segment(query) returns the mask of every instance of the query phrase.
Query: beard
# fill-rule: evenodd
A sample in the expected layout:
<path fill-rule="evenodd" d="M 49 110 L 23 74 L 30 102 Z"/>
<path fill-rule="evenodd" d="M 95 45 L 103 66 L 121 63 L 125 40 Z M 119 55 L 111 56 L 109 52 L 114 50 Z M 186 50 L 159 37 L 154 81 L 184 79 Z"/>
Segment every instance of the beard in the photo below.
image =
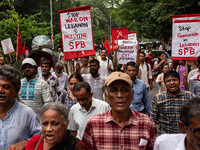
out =
<path fill-rule="evenodd" d="M 98 74 L 98 70 L 90 70 L 91 75 L 94 75 Z"/>
<path fill-rule="evenodd" d="M 25 77 L 27 78 L 31 78 L 35 76 L 36 72 L 31 73 L 30 71 L 26 71 L 24 74 Z"/>

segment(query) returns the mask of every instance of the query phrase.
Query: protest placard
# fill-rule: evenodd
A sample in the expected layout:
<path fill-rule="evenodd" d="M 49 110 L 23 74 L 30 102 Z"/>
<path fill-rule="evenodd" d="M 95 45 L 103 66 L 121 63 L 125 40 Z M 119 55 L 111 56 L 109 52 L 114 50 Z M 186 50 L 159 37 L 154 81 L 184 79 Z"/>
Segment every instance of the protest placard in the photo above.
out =
<path fill-rule="evenodd" d="M 7 38 L 9 39 L 2 40 L 1 43 L 4 53 L 5 54 L 6 54 L 10 53 L 14 51 L 13 45 L 11 39 L 12 38 Z"/>
<path fill-rule="evenodd" d="M 114 46 L 116 46 L 118 42 L 118 40 L 128 40 L 128 28 L 112 28 L 112 51 L 115 51 Z"/>
<path fill-rule="evenodd" d="M 192 14 L 190 15 L 178 15 L 172 16 L 172 59 L 180 60 L 181 59 L 189 60 L 196 59 L 196 57 L 200 56 L 200 14 Z"/>
<path fill-rule="evenodd" d="M 60 20 L 61 32 L 63 48 L 63 52 L 81 51 L 92 50 L 93 50 L 93 39 L 92 26 L 91 15 L 90 6 L 85 6 L 81 7 L 73 8 L 59 11 Z"/>
<path fill-rule="evenodd" d="M 139 43 L 137 41 L 137 36 L 136 31 L 132 31 L 134 32 L 129 32 L 128 35 L 128 40 L 130 40 L 134 41 L 134 45 L 135 44 Z"/>
<path fill-rule="evenodd" d="M 135 41 L 131 40 L 118 40 L 119 49 L 117 55 L 118 60 L 118 64 L 125 64 L 130 61 L 132 61 L 136 62 L 136 59 L 137 53 Z"/>

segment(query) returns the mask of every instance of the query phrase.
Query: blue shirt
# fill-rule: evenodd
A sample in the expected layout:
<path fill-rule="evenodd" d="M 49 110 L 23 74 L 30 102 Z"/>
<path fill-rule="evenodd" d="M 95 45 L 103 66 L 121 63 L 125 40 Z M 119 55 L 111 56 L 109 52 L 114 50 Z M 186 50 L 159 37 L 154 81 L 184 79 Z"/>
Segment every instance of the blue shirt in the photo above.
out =
<path fill-rule="evenodd" d="M 6 150 L 13 144 L 17 143 L 26 139 L 26 138 L 30 138 L 33 136 L 41 133 L 41 126 L 38 118 L 32 109 L 19 102 L 15 102 L 14 106 L 8 111 L 4 121 L 0 119 L 0 149 L 2 150 Z"/>
<path fill-rule="evenodd" d="M 143 82 L 143 81 L 136 78 L 136 79 L 133 85 L 134 94 L 133 99 L 131 102 L 130 108 L 135 111 L 138 111 L 139 112 L 145 109 L 145 110 L 149 116 L 150 114 L 150 103 L 148 93 L 145 82 Z"/>

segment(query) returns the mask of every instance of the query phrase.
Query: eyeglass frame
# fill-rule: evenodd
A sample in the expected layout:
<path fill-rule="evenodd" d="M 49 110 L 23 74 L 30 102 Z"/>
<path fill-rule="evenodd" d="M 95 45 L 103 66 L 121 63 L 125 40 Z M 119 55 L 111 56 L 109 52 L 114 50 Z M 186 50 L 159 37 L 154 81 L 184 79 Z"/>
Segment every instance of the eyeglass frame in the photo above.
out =
<path fill-rule="evenodd" d="M 200 132 L 200 128 L 196 128 L 194 129 L 188 126 L 187 125 L 187 129 L 191 131 L 194 135 L 200 137 Z M 199 135 L 197 135 L 198 133 Z M 199 130 L 199 131 L 198 132 L 198 130 Z"/>

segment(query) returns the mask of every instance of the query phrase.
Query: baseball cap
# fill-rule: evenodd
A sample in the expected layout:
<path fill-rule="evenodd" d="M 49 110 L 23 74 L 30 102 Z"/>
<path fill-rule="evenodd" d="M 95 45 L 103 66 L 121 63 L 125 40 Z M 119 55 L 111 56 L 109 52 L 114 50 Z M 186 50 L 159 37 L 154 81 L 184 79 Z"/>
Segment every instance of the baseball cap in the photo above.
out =
<path fill-rule="evenodd" d="M 121 80 L 127 82 L 131 87 L 133 85 L 132 81 L 129 75 L 125 73 L 116 71 L 116 72 L 111 73 L 107 78 L 105 82 L 105 86 L 108 86 L 112 83 L 117 80 Z"/>
<path fill-rule="evenodd" d="M 25 58 L 22 62 L 22 69 L 25 64 L 29 64 L 33 66 L 37 66 L 35 61 L 31 58 Z"/>

